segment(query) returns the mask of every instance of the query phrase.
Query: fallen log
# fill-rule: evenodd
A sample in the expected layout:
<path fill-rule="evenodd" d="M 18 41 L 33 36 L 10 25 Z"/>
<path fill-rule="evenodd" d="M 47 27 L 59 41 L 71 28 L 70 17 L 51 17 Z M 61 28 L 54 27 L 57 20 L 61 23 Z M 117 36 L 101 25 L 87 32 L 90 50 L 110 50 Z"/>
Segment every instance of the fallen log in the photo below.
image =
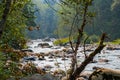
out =
<path fill-rule="evenodd" d="M 120 80 L 120 70 L 116 70 L 104 68 L 97 68 L 90 76 L 88 80 Z"/>

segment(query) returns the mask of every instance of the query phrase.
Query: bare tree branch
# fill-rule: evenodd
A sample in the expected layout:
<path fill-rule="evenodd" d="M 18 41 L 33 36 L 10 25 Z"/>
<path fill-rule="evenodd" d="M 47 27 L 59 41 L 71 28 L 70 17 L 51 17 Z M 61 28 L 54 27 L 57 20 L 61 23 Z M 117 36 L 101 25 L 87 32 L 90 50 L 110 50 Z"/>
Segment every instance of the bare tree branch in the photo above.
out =
<path fill-rule="evenodd" d="M 83 48 L 84 46 L 84 52 L 85 58 L 87 58 L 85 46 L 86 42 L 89 37 L 88 35 L 84 41 Z"/>
<path fill-rule="evenodd" d="M 88 9 L 88 4 L 86 3 L 84 8 L 84 13 L 83 13 L 83 21 L 80 28 L 78 29 L 78 32 L 79 33 L 77 37 L 77 42 L 76 42 L 76 46 L 75 46 L 74 54 L 72 58 L 72 63 L 71 63 L 71 73 L 70 73 L 70 76 L 72 76 L 75 70 L 75 68 L 77 68 L 77 58 L 76 59 L 77 51 L 78 51 L 78 49 L 81 42 L 81 39 L 83 35 L 83 30 L 86 24 L 87 9 Z M 75 11 L 78 12 L 78 11 Z M 70 78 L 71 79 L 71 77 Z M 77 9 L 76 9 L 77 10 Z"/>
<path fill-rule="evenodd" d="M 99 45 L 95 50 L 95 51 L 90 54 L 81 64 L 75 71 L 71 77 L 70 76 L 70 80 L 75 80 L 76 77 L 84 70 L 88 63 L 89 64 L 91 62 L 96 54 L 101 52 L 101 51 L 105 46 L 103 43 L 106 36 L 106 34 L 104 32 L 101 37 Z"/>

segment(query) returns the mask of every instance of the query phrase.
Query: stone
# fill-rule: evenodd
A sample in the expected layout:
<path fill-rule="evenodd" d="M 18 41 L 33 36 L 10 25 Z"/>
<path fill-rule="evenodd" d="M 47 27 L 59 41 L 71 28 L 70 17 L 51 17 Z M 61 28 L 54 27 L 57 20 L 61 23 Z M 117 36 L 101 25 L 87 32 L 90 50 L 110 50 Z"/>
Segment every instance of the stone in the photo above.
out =
<path fill-rule="evenodd" d="M 65 71 L 61 70 L 62 69 L 58 69 L 54 71 L 53 74 L 55 76 L 59 76 L 60 77 L 65 76 Z"/>
<path fill-rule="evenodd" d="M 19 80 L 60 80 L 56 77 L 55 77 L 52 75 L 48 73 L 43 75 L 39 74 L 33 74 L 35 75 L 25 77 Z"/>
<path fill-rule="evenodd" d="M 102 62 L 100 63 L 105 62 L 109 62 L 109 60 L 107 59 L 99 59 L 98 62 Z"/>
<path fill-rule="evenodd" d="M 36 59 L 36 57 L 32 56 L 30 57 L 24 57 L 23 60 L 26 61 L 35 61 Z"/>
<path fill-rule="evenodd" d="M 73 54 L 74 53 L 73 50 L 69 49 L 65 52 L 68 54 Z"/>
<path fill-rule="evenodd" d="M 33 52 L 33 50 L 29 49 L 21 49 L 22 52 Z"/>
<path fill-rule="evenodd" d="M 116 70 L 105 68 L 96 68 L 96 69 L 90 76 L 88 80 L 120 80 L 120 70 Z"/>
<path fill-rule="evenodd" d="M 39 42 L 38 47 L 46 48 L 50 48 L 50 45 L 47 43 L 40 43 Z"/>
<path fill-rule="evenodd" d="M 53 69 L 53 66 L 49 65 L 45 65 L 44 68 L 49 71 L 52 67 Z"/>

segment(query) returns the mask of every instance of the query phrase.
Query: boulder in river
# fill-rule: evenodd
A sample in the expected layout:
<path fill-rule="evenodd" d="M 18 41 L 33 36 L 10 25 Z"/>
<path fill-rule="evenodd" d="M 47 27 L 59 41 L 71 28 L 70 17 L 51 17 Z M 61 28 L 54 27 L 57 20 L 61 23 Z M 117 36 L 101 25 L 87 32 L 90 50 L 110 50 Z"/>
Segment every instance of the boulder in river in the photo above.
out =
<path fill-rule="evenodd" d="M 36 57 L 32 56 L 30 57 L 24 57 L 23 60 L 26 61 L 35 61 L 36 59 Z"/>
<path fill-rule="evenodd" d="M 118 47 L 114 47 L 110 46 L 105 49 L 110 50 L 120 50 L 120 48 Z"/>
<path fill-rule="evenodd" d="M 46 48 L 50 48 L 51 46 L 47 43 L 40 43 L 39 42 L 38 47 Z"/>

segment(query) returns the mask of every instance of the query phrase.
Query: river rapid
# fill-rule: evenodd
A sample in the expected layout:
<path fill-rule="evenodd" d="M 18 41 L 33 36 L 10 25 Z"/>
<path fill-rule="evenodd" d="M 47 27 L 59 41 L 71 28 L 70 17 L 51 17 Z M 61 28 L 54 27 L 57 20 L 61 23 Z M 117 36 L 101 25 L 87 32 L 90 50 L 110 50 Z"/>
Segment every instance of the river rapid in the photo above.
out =
<path fill-rule="evenodd" d="M 71 62 L 71 58 L 73 54 L 69 45 L 65 46 L 55 46 L 53 43 L 53 41 L 56 39 L 52 39 L 48 41 L 47 41 L 40 39 L 36 39 L 38 40 L 32 40 L 27 43 L 28 49 L 32 50 L 33 52 L 33 54 L 44 54 L 45 56 L 40 58 L 32 56 L 27 57 L 27 58 L 32 57 L 36 59 L 32 60 L 29 60 L 37 66 L 43 68 L 45 68 L 50 71 L 55 71 L 56 69 L 60 69 L 66 71 L 69 69 L 70 69 Z M 101 52 L 96 55 L 94 59 L 91 63 L 87 65 L 84 71 L 92 72 L 94 67 L 100 67 L 114 69 L 120 69 L 120 45 L 116 45 L 110 46 L 107 45 Z M 83 53 L 83 47 L 81 46 L 78 51 L 77 58 L 78 64 L 80 64 L 85 58 L 84 54 Z M 86 47 L 86 54 L 89 55 L 97 46 L 98 45 L 87 44 Z M 48 43 L 49 45 L 42 46 L 39 44 L 45 44 L 43 43 Z M 26 62 L 25 57 L 23 60 L 25 64 Z M 28 58 L 27 60 L 29 61 Z M 48 55 L 45 55 L 46 54 Z"/>

